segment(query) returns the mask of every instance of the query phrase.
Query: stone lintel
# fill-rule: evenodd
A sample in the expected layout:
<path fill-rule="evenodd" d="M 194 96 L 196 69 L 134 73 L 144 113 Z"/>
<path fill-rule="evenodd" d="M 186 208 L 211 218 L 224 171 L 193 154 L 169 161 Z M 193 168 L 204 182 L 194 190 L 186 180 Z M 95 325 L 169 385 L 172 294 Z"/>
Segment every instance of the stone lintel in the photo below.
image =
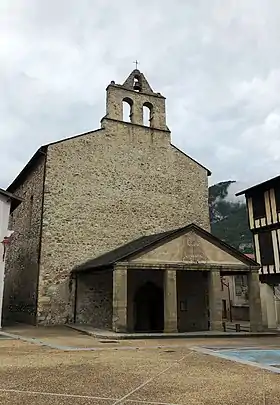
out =
<path fill-rule="evenodd" d="M 254 272 L 258 273 L 259 269 L 259 266 L 248 266 L 244 264 L 230 264 L 204 263 L 198 263 L 176 262 L 138 262 L 135 261 L 131 262 L 119 262 L 114 266 L 122 267 L 122 266 L 130 270 L 144 269 L 155 270 L 175 269 L 178 270 L 188 270 L 211 271 L 231 272 L 240 272 L 247 273 Z"/>

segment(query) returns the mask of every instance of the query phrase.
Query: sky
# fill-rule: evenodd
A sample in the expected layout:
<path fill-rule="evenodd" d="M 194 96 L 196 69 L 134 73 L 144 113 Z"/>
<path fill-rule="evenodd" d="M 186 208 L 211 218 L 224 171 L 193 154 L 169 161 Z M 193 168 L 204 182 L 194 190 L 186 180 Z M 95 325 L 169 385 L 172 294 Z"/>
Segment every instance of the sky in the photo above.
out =
<path fill-rule="evenodd" d="M 144 73 L 154 91 L 159 92 L 167 98 L 167 123 L 172 133 L 172 143 L 210 169 L 212 173 L 209 184 L 227 180 L 237 180 L 236 191 L 278 175 L 280 167 L 280 0 L 121 0 L 117 1 L 109 0 L 0 0 L 0 187 L 7 187 L 41 145 L 70 136 L 99 128 L 101 119 L 105 113 L 105 87 L 113 80 L 121 84 L 133 69 L 135 58 L 140 61 L 139 69 Z"/>

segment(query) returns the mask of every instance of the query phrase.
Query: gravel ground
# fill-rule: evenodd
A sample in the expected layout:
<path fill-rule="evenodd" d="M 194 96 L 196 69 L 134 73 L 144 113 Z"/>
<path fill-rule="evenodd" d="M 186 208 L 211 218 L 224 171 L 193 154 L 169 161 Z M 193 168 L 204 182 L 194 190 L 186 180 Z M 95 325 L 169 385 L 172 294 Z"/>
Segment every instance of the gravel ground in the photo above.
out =
<path fill-rule="evenodd" d="M 202 342 L 200 339 L 193 340 L 135 341 L 105 344 L 73 331 L 68 332 L 63 329 L 51 329 L 45 330 L 36 328 L 38 338 L 61 344 L 76 346 L 78 341 L 82 347 L 97 347 L 103 350 L 93 351 L 77 351 L 73 352 L 57 350 L 17 340 L 0 339 L 0 404 L 37 405 L 54 405 L 63 404 L 72 405 L 97 404 L 166 405 L 170 404 L 187 405 L 230 404 L 280 405 L 280 375 L 264 370 L 207 355 L 193 351 L 190 347 L 201 344 L 211 346 L 235 345 L 246 346 L 279 347 L 279 338 L 228 340 L 207 339 Z M 124 350 L 128 346 L 132 350 Z M 18 331 L 21 335 L 24 331 Z"/>

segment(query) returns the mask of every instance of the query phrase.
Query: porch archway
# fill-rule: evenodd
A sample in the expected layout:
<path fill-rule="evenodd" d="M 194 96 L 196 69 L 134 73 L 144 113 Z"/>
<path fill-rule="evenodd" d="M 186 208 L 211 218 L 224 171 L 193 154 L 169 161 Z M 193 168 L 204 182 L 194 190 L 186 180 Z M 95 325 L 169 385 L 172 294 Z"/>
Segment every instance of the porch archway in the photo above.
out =
<path fill-rule="evenodd" d="M 164 296 L 163 289 L 159 287 L 153 282 L 147 282 L 136 290 L 134 297 L 134 330 L 137 332 L 163 332 L 164 328 Z"/>

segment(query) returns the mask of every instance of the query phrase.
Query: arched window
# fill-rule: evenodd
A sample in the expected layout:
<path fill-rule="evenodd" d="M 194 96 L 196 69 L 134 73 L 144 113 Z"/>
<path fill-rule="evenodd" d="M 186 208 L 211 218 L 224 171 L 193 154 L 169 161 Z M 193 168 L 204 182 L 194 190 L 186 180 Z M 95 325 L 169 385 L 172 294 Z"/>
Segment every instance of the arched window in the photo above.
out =
<path fill-rule="evenodd" d="M 153 107 L 151 103 L 147 102 L 143 104 L 143 124 L 144 126 L 148 126 L 152 127 L 153 121 Z"/>
<path fill-rule="evenodd" d="M 132 118 L 133 112 L 132 108 L 133 106 L 133 101 L 129 98 L 124 98 L 122 103 L 123 109 L 123 121 L 130 122 L 132 122 Z"/>

